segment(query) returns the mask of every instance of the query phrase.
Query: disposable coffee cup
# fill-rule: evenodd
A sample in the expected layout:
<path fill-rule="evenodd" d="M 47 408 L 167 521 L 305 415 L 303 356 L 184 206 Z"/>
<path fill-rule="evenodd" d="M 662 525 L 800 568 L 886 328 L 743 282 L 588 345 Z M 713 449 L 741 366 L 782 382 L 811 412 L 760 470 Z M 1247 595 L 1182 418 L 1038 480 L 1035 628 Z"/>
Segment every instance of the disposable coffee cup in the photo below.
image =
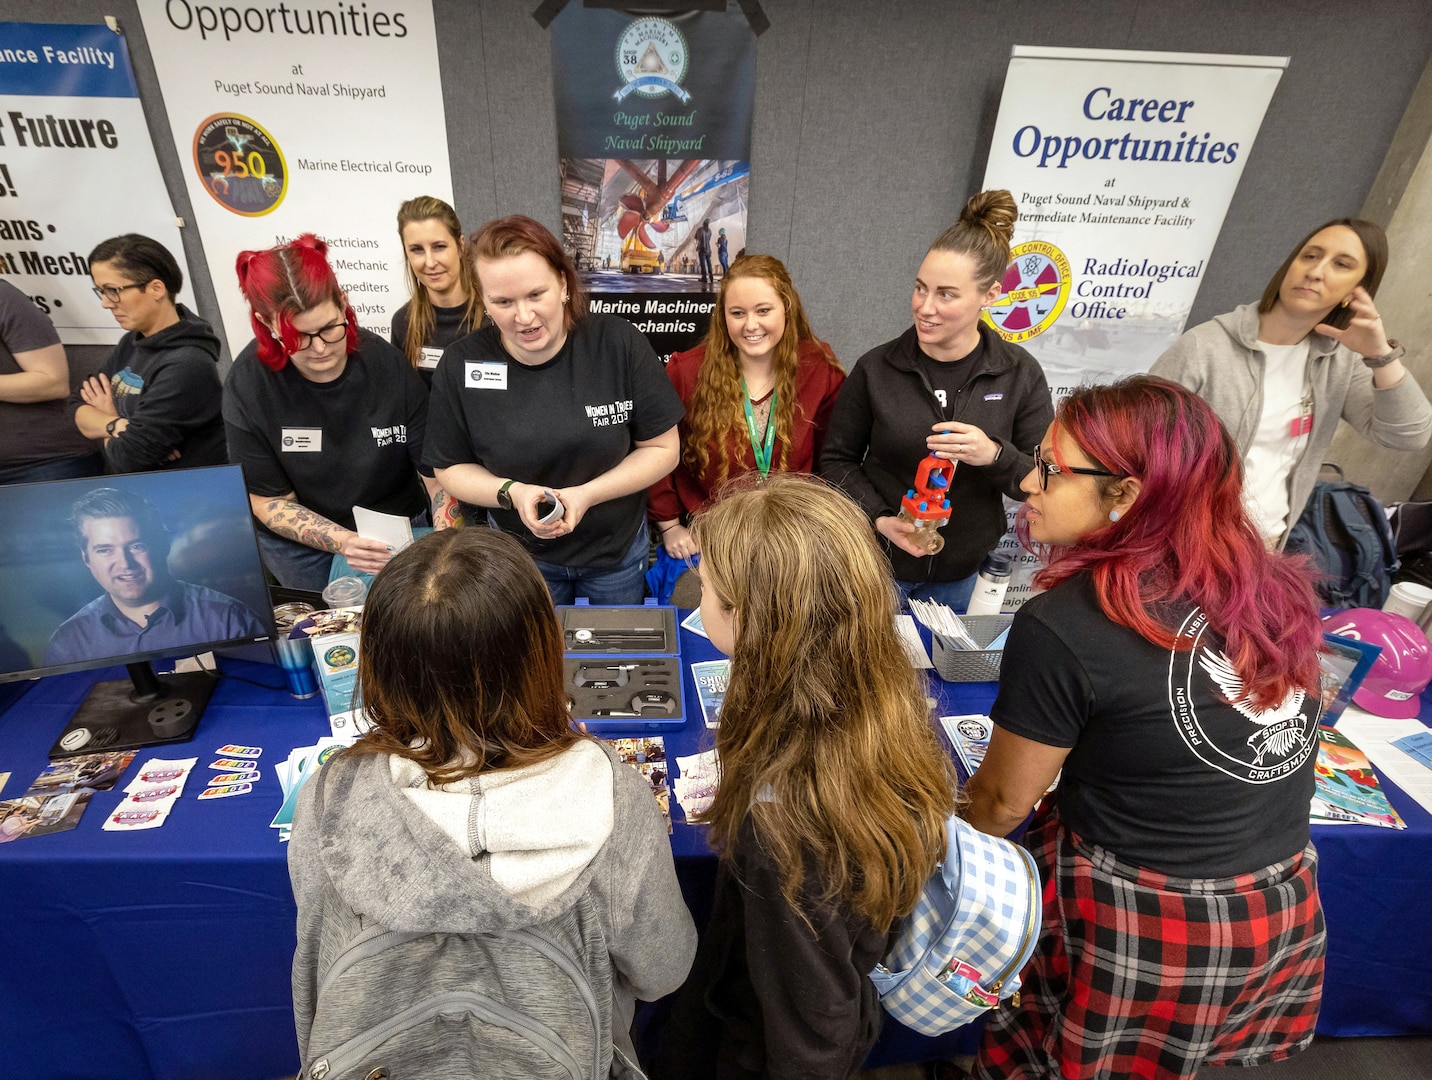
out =
<path fill-rule="evenodd" d="M 1429 604 L 1432 604 L 1432 588 L 1410 581 L 1393 583 L 1388 597 L 1382 606 L 1383 611 L 1398 614 L 1420 623 Z"/>
<path fill-rule="evenodd" d="M 322 592 L 323 601 L 331 608 L 355 607 L 363 604 L 366 597 L 367 587 L 363 580 L 355 576 L 344 576 L 329 582 Z"/>

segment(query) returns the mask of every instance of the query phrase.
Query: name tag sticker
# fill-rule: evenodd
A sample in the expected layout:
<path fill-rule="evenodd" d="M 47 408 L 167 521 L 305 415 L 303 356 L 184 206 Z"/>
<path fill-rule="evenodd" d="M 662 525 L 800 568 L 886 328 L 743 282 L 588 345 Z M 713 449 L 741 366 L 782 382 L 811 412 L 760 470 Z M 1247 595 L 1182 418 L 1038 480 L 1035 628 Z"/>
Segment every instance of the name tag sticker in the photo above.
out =
<path fill-rule="evenodd" d="M 469 388 L 489 390 L 507 390 L 507 364 L 503 362 L 466 362 L 464 387 Z"/>
<path fill-rule="evenodd" d="M 421 351 L 421 355 L 418 366 L 424 369 L 433 369 L 437 367 L 443 352 L 442 348 L 423 347 Z"/>
<path fill-rule="evenodd" d="M 322 452 L 322 428 L 283 427 L 281 431 L 281 448 L 283 452 Z"/>

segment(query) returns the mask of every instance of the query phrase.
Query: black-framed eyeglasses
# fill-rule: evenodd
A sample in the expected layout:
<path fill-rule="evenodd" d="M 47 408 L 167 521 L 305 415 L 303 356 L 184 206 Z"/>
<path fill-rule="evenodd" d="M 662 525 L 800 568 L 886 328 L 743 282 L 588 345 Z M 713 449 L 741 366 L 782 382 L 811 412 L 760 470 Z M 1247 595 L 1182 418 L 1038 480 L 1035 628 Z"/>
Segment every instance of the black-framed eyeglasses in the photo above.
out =
<path fill-rule="evenodd" d="M 298 343 L 294 351 L 299 352 L 306 350 L 311 346 L 313 339 L 317 338 L 327 344 L 336 344 L 346 336 L 347 330 L 346 318 L 320 328 L 310 334 L 294 330 Z"/>
<path fill-rule="evenodd" d="M 1081 467 L 1063 466 L 1045 459 L 1042 454 L 1042 447 L 1036 446 L 1034 450 L 1034 457 L 1039 476 L 1041 490 L 1047 491 L 1047 487 L 1049 476 L 1063 473 L 1083 475 L 1112 477 L 1120 475 L 1107 470 Z"/>
<path fill-rule="evenodd" d="M 143 283 L 134 283 L 116 287 L 114 286 L 92 287 L 93 293 L 103 301 L 107 301 L 118 304 L 124 291 L 131 289 L 143 289 L 147 287 L 148 282 Z"/>

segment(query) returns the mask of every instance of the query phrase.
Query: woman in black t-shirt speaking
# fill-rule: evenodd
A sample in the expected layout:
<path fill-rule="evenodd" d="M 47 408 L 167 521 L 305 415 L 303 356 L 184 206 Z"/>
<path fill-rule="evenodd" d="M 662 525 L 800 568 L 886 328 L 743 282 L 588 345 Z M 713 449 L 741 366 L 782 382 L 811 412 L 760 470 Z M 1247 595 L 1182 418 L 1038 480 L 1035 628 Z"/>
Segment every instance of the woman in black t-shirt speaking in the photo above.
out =
<path fill-rule="evenodd" d="M 553 235 L 531 217 L 511 216 L 489 222 L 470 238 L 469 247 L 489 324 L 448 348 L 434 376 L 425 462 L 450 494 L 476 510 L 463 512 L 470 524 L 484 516 L 520 541 L 535 558 L 557 604 L 569 603 L 580 594 L 594 603 L 641 603 L 648 552 L 645 489 L 675 468 L 679 452 L 678 430 L 684 407 L 643 334 L 621 317 L 589 314 L 576 270 Z M 564 509 L 557 515 L 553 496 Z"/>
<path fill-rule="evenodd" d="M 1084 388 L 1063 401 L 1023 482 L 1022 534 L 1051 557 L 1035 583 L 1045 588 L 1016 614 L 1004 654 L 989 751 L 967 787 L 969 822 L 1000 837 L 1017 826 L 1063 768 L 1057 788 L 1025 836 L 1045 881 L 1044 928 L 1017 1007 L 996 1010 L 982 1044 L 976 1077 L 1190 1076 L 1203 1065 L 1256 1065 L 1283 1058 L 1311 1043 L 1320 1000 L 1325 939 L 1308 818 L 1318 743 L 1320 623 L 1304 564 L 1267 550 L 1243 503 L 1238 450 L 1208 404 L 1178 384 L 1142 375 L 1111 386 Z"/>
<path fill-rule="evenodd" d="M 253 513 L 263 527 L 257 535 L 265 564 L 283 586 L 320 591 L 328 581 L 333 555 L 340 552 L 356 572 L 377 573 L 392 556 L 389 546 L 356 533 L 353 507 L 413 518 L 425 514 L 428 495 L 441 504 L 442 494 L 433 480 L 418 477 L 427 413 L 427 389 L 402 354 L 378 337 L 360 329 L 326 257 L 326 244 L 309 233 L 291 243 L 238 255 L 239 284 L 250 304 L 255 340 L 237 357 L 225 384 L 223 408 L 231 462 L 242 464 Z"/>

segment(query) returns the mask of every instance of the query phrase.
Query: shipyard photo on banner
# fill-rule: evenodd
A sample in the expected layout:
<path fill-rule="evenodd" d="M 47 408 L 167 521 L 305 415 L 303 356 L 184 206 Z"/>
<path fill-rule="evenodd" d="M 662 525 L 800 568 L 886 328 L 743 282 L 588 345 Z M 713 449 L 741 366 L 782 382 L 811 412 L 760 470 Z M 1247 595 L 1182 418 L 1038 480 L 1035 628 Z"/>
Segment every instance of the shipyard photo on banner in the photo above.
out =
<path fill-rule="evenodd" d="M 97 244 L 118 233 L 139 232 L 159 240 L 183 262 L 181 234 L 155 156 L 124 37 L 104 25 L 0 23 L 0 272 L 52 320 L 64 344 L 113 345 L 125 333 L 93 293 L 87 258 Z"/>
<path fill-rule="evenodd" d="M 349 5 L 318 2 L 255 7 L 217 7 L 180 0 L 137 0 L 219 301 L 225 335 L 233 354 L 242 350 L 253 335 L 232 268 L 241 250 L 267 248 L 312 231 L 328 242 L 330 260 L 362 327 L 387 337 L 392 314 L 408 300 L 404 258 L 395 223 L 399 204 L 417 195 L 432 195 L 452 203 L 452 186 L 431 0 L 377 0 Z"/>
<path fill-rule="evenodd" d="M 1020 205 L 1012 260 L 1003 283 L 1003 296 L 989 308 L 988 321 L 1005 339 L 1022 345 L 1040 360 L 1056 398 L 1081 383 L 1144 371 L 1182 332 L 1234 192 L 1287 58 L 1016 46 L 1010 61 L 983 186 L 1011 190 Z"/>
<path fill-rule="evenodd" d="M 718 279 L 746 245 L 750 142 L 755 70 L 755 36 L 740 10 L 645 16 L 568 4 L 551 25 L 561 190 L 562 242 L 581 272 L 595 311 L 623 315 L 645 333 L 661 358 L 695 345 L 706 332 Z"/>

